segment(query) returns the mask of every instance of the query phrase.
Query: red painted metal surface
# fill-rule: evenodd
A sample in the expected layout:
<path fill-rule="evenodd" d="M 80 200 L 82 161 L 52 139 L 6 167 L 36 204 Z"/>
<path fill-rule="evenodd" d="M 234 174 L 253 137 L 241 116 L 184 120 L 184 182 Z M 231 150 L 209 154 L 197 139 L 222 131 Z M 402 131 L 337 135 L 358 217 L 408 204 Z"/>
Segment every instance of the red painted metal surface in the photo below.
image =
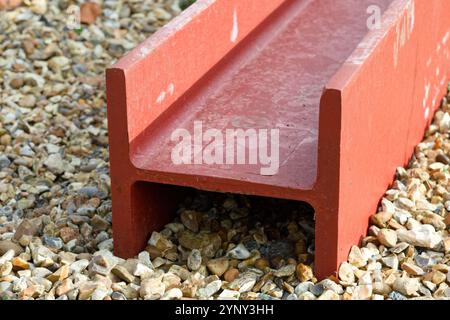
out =
<path fill-rule="evenodd" d="M 345 258 L 351 245 L 356 244 L 366 232 L 369 216 L 373 214 L 397 167 L 406 163 L 446 89 L 450 66 L 450 20 L 445 16 L 450 9 L 450 1 L 438 0 L 276 0 L 200 0 L 107 71 L 108 108 L 115 250 L 118 255 L 128 257 L 143 249 L 151 231 L 160 228 L 172 218 L 176 198 L 181 196 L 185 187 L 308 201 L 316 210 L 316 272 L 321 277 L 331 275 Z M 171 134 L 180 127 L 193 133 L 195 121 L 202 121 L 203 129 L 279 129 L 280 168 L 277 174 L 261 176 L 258 165 L 175 165 L 171 159 L 171 153 L 176 143 L 171 140 Z M 380 28 L 369 32 L 367 7 L 377 4 L 383 12 Z"/>

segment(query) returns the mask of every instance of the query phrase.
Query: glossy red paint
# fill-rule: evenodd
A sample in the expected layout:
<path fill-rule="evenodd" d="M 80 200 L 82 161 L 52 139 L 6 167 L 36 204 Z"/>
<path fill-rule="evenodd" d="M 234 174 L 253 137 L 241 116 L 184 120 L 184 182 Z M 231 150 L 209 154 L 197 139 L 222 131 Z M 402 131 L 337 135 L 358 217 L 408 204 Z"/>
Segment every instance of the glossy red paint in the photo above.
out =
<path fill-rule="evenodd" d="M 388 0 L 200 0 L 107 70 L 108 119 L 110 131 L 110 149 L 114 242 L 116 254 L 125 257 L 133 256 L 143 249 L 151 231 L 159 229 L 172 218 L 176 198 L 181 196 L 185 187 L 308 201 L 316 210 L 316 273 L 322 278 L 335 272 L 348 253 L 350 246 L 357 243 L 367 230 L 369 216 L 375 212 L 381 197 L 392 180 L 396 167 L 406 164 L 446 90 L 450 67 L 450 21 L 446 16 L 450 9 L 450 1 Z M 206 128 L 276 128 L 280 130 L 280 169 L 277 175 L 262 176 L 257 167 L 248 165 L 173 165 L 171 133 L 178 128 L 192 129 L 196 120 L 201 120 Z M 383 12 L 381 28 L 370 31 L 367 26 L 369 5 L 378 5 Z"/>

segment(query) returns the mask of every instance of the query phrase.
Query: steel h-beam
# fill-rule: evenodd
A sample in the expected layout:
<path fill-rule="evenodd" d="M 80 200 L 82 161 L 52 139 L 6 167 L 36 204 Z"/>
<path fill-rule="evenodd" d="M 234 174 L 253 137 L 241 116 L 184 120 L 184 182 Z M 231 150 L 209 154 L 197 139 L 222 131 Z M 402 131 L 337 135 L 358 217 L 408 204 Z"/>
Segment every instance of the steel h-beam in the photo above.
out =
<path fill-rule="evenodd" d="M 113 234 L 116 254 L 126 257 L 134 255 L 143 249 L 151 231 L 160 228 L 172 218 L 175 200 L 185 187 L 307 201 L 314 207 L 316 214 L 316 272 L 320 278 L 332 274 L 346 257 L 350 246 L 357 243 L 367 230 L 369 216 L 375 212 L 381 197 L 392 180 L 396 167 L 407 163 L 446 90 L 450 67 L 450 0 L 199 0 L 195 4 L 107 70 L 107 87 L 113 210 Z M 263 128 L 279 130 L 279 169 L 277 174 L 261 175 L 257 166 L 248 165 L 206 164 L 178 165 L 170 159 L 174 144 L 170 136 L 176 129 L 183 128 L 192 132 L 196 121 L 201 121 L 203 129 Z M 383 13 L 379 24 L 368 15 L 378 9 Z"/>

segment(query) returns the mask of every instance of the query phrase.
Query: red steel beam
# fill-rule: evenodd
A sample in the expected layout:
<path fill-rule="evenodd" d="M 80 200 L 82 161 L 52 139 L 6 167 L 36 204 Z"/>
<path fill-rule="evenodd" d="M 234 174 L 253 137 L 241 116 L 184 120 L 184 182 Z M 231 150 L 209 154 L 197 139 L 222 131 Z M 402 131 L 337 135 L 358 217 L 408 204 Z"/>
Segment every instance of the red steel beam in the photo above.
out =
<path fill-rule="evenodd" d="M 107 71 L 108 118 L 110 134 L 110 153 L 113 206 L 113 225 L 115 252 L 127 258 L 142 250 L 151 231 L 160 228 L 171 219 L 176 197 L 182 195 L 183 187 L 266 196 L 307 201 L 314 207 L 316 214 L 316 273 L 321 278 L 332 274 L 346 257 L 350 246 L 357 243 L 367 230 L 369 216 L 375 212 L 380 199 L 392 179 L 396 167 L 407 162 L 445 92 L 450 70 L 450 21 L 445 17 L 450 8 L 450 2 L 443 0 L 284 0 L 200 0 L 135 49 Z M 174 145 L 170 135 L 178 128 L 193 130 L 194 121 L 201 121 L 206 128 L 277 128 L 280 133 L 280 167 L 277 174 L 261 175 L 257 167 L 249 165 L 176 165 L 170 160 Z M 376 4 L 383 12 L 380 27 L 369 32 L 367 7 Z"/>
<path fill-rule="evenodd" d="M 384 16 L 382 29 L 371 33 L 363 40 L 353 54 L 328 84 L 326 93 L 335 94 L 339 91 L 339 101 L 341 113 L 340 136 L 341 142 L 340 153 L 339 214 L 337 220 L 337 261 L 345 261 L 350 245 L 358 243 L 360 236 L 366 233 L 369 215 L 375 212 L 379 200 L 392 181 L 396 166 L 406 165 L 411 157 L 415 146 L 422 140 L 424 132 L 447 90 L 450 67 L 450 22 L 446 13 L 450 8 L 450 2 L 445 0 L 413 1 L 398 0 L 393 2 Z M 326 261 L 321 261 L 319 267 L 329 271 Z"/>

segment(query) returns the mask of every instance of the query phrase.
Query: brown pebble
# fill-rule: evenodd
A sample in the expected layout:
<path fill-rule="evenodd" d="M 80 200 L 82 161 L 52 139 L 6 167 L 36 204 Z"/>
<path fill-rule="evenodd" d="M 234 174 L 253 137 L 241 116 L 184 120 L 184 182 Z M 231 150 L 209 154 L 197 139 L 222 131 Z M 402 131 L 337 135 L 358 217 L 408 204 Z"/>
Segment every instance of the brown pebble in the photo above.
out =
<path fill-rule="evenodd" d="M 15 252 L 15 255 L 19 255 L 20 254 L 24 251 L 22 247 L 18 244 L 9 240 L 0 240 L 0 257 L 6 253 L 7 251 L 12 250 Z"/>
<path fill-rule="evenodd" d="M 81 5 L 80 10 L 80 19 L 82 23 L 86 24 L 90 24 L 94 23 L 98 16 L 101 14 L 102 10 L 99 4 L 91 2 L 86 2 Z"/>
<path fill-rule="evenodd" d="M 414 246 L 410 245 L 407 249 L 406 252 L 406 256 L 412 258 L 415 254 L 415 250 Z"/>
<path fill-rule="evenodd" d="M 159 249 L 152 245 L 148 245 L 145 249 L 149 254 L 152 260 L 158 257 L 162 257 L 162 253 Z"/>
<path fill-rule="evenodd" d="M 297 265 L 296 272 L 297 277 L 299 281 L 303 282 L 311 280 L 314 278 L 313 272 L 311 267 L 301 263 Z"/>
<path fill-rule="evenodd" d="M 90 260 L 91 258 L 91 254 L 87 253 L 79 253 L 76 257 L 77 260 L 84 260 L 82 259 Z"/>
<path fill-rule="evenodd" d="M 312 255 L 305 253 L 307 254 L 302 254 L 297 256 L 298 263 L 309 264 L 311 264 L 313 260 L 314 260 Z"/>
<path fill-rule="evenodd" d="M 33 41 L 27 39 L 22 42 L 23 48 L 27 55 L 32 55 L 35 50 L 35 46 Z"/>
<path fill-rule="evenodd" d="M 228 282 L 232 282 L 233 281 L 237 278 L 239 274 L 239 270 L 235 268 L 230 268 L 232 269 L 227 270 L 224 275 L 224 280 Z"/>
<path fill-rule="evenodd" d="M 298 255 L 303 254 L 307 252 L 307 245 L 305 240 L 303 239 L 301 239 L 297 241 L 295 245 L 295 251 L 296 255 Z"/>
<path fill-rule="evenodd" d="M 280 256 L 276 256 L 270 261 L 273 268 L 278 269 L 285 265 L 286 263 L 286 261 Z"/>
<path fill-rule="evenodd" d="M 266 231 L 267 237 L 268 235 L 269 240 L 277 240 L 281 239 L 281 237 L 280 230 L 276 228 L 268 228 Z"/>
<path fill-rule="evenodd" d="M 62 240 L 66 243 L 70 241 L 71 240 L 76 239 L 79 235 L 79 231 L 75 229 L 68 227 L 64 227 L 60 229 L 60 236 Z"/>
<path fill-rule="evenodd" d="M 12 70 L 15 72 L 24 72 L 27 68 L 24 64 L 16 63 L 15 62 L 12 66 Z"/>
<path fill-rule="evenodd" d="M 450 164 L 450 159 L 447 155 L 443 154 L 438 154 L 436 157 L 436 162 L 439 162 L 445 164 Z"/>
<path fill-rule="evenodd" d="M 21 78 L 15 78 L 10 81 L 10 86 L 15 89 L 17 89 L 21 88 L 24 84 L 24 80 Z"/>
<path fill-rule="evenodd" d="M 264 271 L 270 265 L 268 260 L 264 258 L 261 258 L 256 260 L 254 266 L 258 269 Z"/>
<path fill-rule="evenodd" d="M 283 281 L 282 285 L 283 289 L 287 291 L 290 294 L 294 293 L 294 288 L 288 283 L 284 281 Z"/>
<path fill-rule="evenodd" d="M 22 4 L 22 0 L 0 0 L 0 10 L 10 10 L 15 8 L 21 5 Z"/>

